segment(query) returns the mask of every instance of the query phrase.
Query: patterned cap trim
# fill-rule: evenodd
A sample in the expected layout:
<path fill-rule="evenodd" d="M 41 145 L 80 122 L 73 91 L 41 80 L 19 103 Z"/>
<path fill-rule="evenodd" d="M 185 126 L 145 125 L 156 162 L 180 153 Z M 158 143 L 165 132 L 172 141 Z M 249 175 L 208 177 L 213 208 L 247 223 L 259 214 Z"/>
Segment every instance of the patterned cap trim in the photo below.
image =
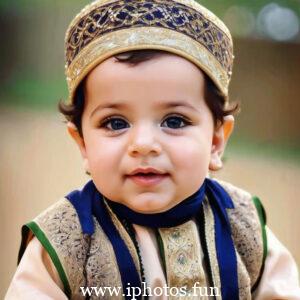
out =
<path fill-rule="evenodd" d="M 227 95 L 226 87 L 228 84 L 228 78 L 226 73 L 211 53 L 205 50 L 204 46 L 196 42 L 187 36 L 171 30 L 156 28 L 134 28 L 110 33 L 99 38 L 83 49 L 75 59 L 67 70 L 67 80 L 69 85 L 70 97 L 73 98 L 76 88 L 89 72 L 100 63 L 111 56 L 127 51 L 145 49 L 151 49 L 164 50 L 182 56 L 200 67 L 204 72 L 208 74 L 223 93 Z M 163 38 L 164 43 L 161 42 Z"/>
<path fill-rule="evenodd" d="M 232 40 L 229 32 L 225 25 L 214 15 L 195 1 L 187 0 L 119 0 L 115 1 L 104 0 L 93 3 L 85 8 L 72 22 L 66 34 L 66 72 L 70 95 L 70 100 L 72 100 L 75 89 L 83 78 L 99 63 L 110 56 L 125 51 L 143 49 L 156 49 L 165 50 L 182 56 L 192 61 L 211 77 L 224 95 L 228 96 L 228 85 L 232 74 L 233 53 Z"/>

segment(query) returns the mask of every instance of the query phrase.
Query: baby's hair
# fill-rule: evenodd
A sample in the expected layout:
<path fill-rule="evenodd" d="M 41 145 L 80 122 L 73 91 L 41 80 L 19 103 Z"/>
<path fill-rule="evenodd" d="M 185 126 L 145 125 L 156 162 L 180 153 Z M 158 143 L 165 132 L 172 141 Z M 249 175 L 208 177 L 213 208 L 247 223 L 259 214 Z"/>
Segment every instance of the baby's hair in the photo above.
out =
<path fill-rule="evenodd" d="M 229 105 L 226 105 L 227 101 L 226 97 L 221 94 L 219 90 L 210 78 L 203 72 L 205 80 L 205 84 L 204 97 L 205 101 L 213 115 L 215 127 L 223 124 L 225 116 L 237 113 L 239 109 L 239 103 L 233 103 Z M 74 123 L 82 137 L 82 132 L 81 121 L 82 115 L 84 108 L 84 90 L 85 80 L 83 80 L 78 87 L 75 94 L 73 103 L 67 104 L 62 101 L 60 101 L 58 106 L 61 113 L 66 117 L 67 121 Z M 118 54 L 114 56 L 118 62 L 122 63 L 126 63 L 132 66 L 135 66 L 142 62 L 144 62 L 167 53 L 169 53 L 165 51 L 148 49 L 150 50 L 138 50 L 130 51 Z"/>

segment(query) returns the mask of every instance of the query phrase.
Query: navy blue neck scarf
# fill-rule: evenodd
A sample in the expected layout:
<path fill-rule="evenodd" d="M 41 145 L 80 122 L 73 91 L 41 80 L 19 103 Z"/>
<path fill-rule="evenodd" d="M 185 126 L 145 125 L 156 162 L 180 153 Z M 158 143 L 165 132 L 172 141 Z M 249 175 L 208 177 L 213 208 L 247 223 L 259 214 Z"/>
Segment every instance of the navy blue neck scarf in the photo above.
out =
<path fill-rule="evenodd" d="M 131 223 L 149 227 L 154 228 L 161 228 L 172 227 L 177 226 L 184 223 L 194 217 L 199 211 L 203 200 L 205 195 L 205 185 L 203 185 L 198 191 L 174 207 L 164 212 L 151 214 L 139 213 L 132 210 L 126 206 L 109 200 L 106 200 L 109 205 L 116 214 L 120 219 L 125 219 Z"/>
<path fill-rule="evenodd" d="M 205 195 L 208 197 L 210 204 L 212 208 L 215 222 L 215 234 L 216 250 L 220 273 L 222 298 L 226 300 L 234 300 L 239 299 L 238 290 L 237 263 L 234 244 L 232 238 L 230 224 L 226 210 L 234 208 L 233 202 L 230 197 L 220 184 L 213 180 L 207 178 L 197 192 L 174 207 L 166 212 L 151 214 L 144 214 L 135 212 L 123 205 L 112 201 L 107 200 L 108 204 L 114 212 L 121 220 L 124 219 L 131 223 L 154 228 L 171 227 L 179 225 L 199 215 Z M 104 201 L 104 197 L 99 193 L 92 181 L 90 181 L 85 186 L 82 191 L 74 191 L 65 197 L 70 200 L 77 212 L 82 228 L 83 233 L 91 235 L 94 233 L 94 226 L 92 216 L 95 216 L 100 225 L 112 244 L 115 253 L 121 276 L 124 294 L 126 294 L 127 287 L 141 287 L 140 277 L 137 271 L 131 255 L 125 243 L 111 219 Z M 125 296 L 126 299 L 131 299 L 131 296 Z"/>

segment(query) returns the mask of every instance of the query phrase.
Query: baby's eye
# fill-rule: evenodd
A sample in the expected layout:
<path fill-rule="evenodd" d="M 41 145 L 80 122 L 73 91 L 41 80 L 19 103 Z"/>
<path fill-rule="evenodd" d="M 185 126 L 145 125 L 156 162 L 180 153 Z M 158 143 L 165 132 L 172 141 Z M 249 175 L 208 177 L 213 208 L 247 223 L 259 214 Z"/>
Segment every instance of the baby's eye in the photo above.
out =
<path fill-rule="evenodd" d="M 163 122 L 161 126 L 164 127 L 168 127 L 174 129 L 176 129 L 184 127 L 192 123 L 190 122 L 184 118 L 179 116 L 168 116 Z"/>
<path fill-rule="evenodd" d="M 129 124 L 125 120 L 121 118 L 116 118 L 117 117 L 113 118 L 109 118 L 107 119 L 102 122 L 100 127 L 102 127 L 111 130 L 115 131 L 117 130 L 121 130 L 125 128 L 129 128 Z"/>

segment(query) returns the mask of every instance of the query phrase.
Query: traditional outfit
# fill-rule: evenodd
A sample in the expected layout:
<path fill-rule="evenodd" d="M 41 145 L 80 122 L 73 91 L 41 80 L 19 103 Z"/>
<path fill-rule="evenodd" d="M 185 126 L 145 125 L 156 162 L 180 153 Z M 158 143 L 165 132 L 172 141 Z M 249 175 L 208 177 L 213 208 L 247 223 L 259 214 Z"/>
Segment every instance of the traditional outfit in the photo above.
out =
<path fill-rule="evenodd" d="M 41 214 L 32 222 L 23 227 L 23 238 L 19 256 L 20 264 L 7 295 L 7 299 L 31 299 L 35 296 L 40 299 L 84 299 L 82 288 L 91 287 L 97 288 L 114 287 L 120 289 L 118 294 L 105 293 L 100 298 L 126 299 L 139 299 L 149 297 L 155 299 L 207 299 L 211 298 L 231 300 L 256 298 L 261 299 L 300 299 L 295 265 L 289 254 L 265 228 L 265 215 L 259 200 L 248 193 L 229 184 L 207 178 L 196 193 L 166 212 L 151 214 L 136 213 L 125 206 L 104 198 L 91 180 L 81 191 L 74 191 Z M 192 62 L 210 77 L 224 97 L 228 97 L 228 87 L 232 71 L 233 55 L 232 38 L 226 26 L 215 15 L 193 0 L 99 0 L 84 8 L 71 23 L 66 35 L 66 72 L 69 91 L 69 101 L 73 103 L 77 87 L 93 68 L 112 55 L 132 50 L 155 49 L 167 51 L 183 57 Z M 143 290 L 142 294 L 133 296 L 134 288 Z M 87 298 L 96 299 L 100 297 L 93 293 Z M 287 283 L 290 288 L 286 290 Z"/>
<path fill-rule="evenodd" d="M 35 296 L 41 299 L 84 299 L 81 287 L 94 287 L 98 288 L 111 287 L 120 288 L 120 292 L 112 296 L 108 293 L 103 295 L 100 299 L 133 299 L 131 294 L 126 294 L 128 286 L 135 287 L 142 287 L 142 283 L 147 283 L 149 299 L 300 299 L 296 265 L 288 251 L 279 243 L 270 231 L 265 229 L 265 216 L 259 200 L 248 193 L 227 183 L 207 179 L 199 191 L 167 212 L 151 215 L 138 214 L 121 205 L 105 199 L 97 190 L 91 180 L 81 191 L 74 191 L 65 198 L 56 203 L 23 228 L 23 237 L 19 260 L 20 264 L 5 299 L 31 299 Z M 186 287 L 183 294 L 178 293 L 180 287 Z M 98 299 L 95 293 L 89 299 Z M 170 290 L 162 290 L 167 286 Z"/>

